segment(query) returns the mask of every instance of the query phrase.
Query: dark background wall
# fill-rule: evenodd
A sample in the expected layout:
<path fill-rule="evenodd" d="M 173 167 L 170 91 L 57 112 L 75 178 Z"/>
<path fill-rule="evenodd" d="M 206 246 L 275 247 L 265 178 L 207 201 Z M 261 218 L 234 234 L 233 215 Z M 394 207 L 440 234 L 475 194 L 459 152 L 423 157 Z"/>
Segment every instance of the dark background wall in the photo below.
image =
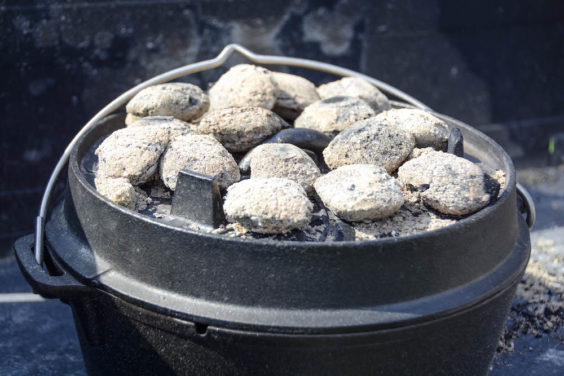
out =
<path fill-rule="evenodd" d="M 236 42 L 258 52 L 312 58 L 359 70 L 405 90 L 436 110 L 468 122 L 496 138 L 510 153 L 518 164 L 545 163 L 548 137 L 564 130 L 564 2 L 556 0 L 502 1 L 399 0 L 379 1 L 342 0 L 334 1 L 238 1 L 216 0 L 182 1 L 82 1 L 0 1 L 0 255 L 6 252 L 14 238 L 32 230 L 42 190 L 57 159 L 74 134 L 102 106 L 133 85 L 163 71 L 192 62 L 215 56 L 226 43 Z M 196 78 L 196 83 L 203 84 L 213 77 L 203 74 Z M 319 82 L 329 79 L 321 75 L 312 75 Z"/>

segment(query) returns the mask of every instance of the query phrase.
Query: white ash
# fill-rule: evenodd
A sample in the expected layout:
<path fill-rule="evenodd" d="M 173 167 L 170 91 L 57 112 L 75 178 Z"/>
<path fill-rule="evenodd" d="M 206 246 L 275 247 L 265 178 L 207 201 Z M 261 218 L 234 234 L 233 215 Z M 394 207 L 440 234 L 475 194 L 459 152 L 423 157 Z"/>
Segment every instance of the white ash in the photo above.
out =
<path fill-rule="evenodd" d="M 336 96 L 317 101 L 305 108 L 298 118 L 296 118 L 294 125 L 297 128 L 306 128 L 315 130 L 323 133 L 331 137 L 358 121 L 369 118 L 375 115 L 374 110 L 365 102 L 357 98 L 344 96 Z"/>
<path fill-rule="evenodd" d="M 133 210 L 138 209 L 142 209 L 146 206 L 147 196 L 140 192 L 125 178 L 119 178 L 97 177 L 95 180 L 95 185 L 98 192 L 105 197 L 117 204 Z"/>
<path fill-rule="evenodd" d="M 207 95 L 197 86 L 187 83 L 174 82 L 151 86 L 142 90 L 134 96 L 126 106 L 127 113 L 137 117 L 156 116 L 171 116 L 184 121 L 188 121 L 199 118 L 209 107 L 209 100 Z M 126 124 L 128 124 L 135 118 L 126 119 Z"/>
<path fill-rule="evenodd" d="M 198 133 L 211 135 L 224 145 L 230 152 L 243 152 L 249 150 L 263 141 L 271 135 L 277 132 L 288 125 L 277 115 L 271 111 L 260 107 L 238 107 L 218 110 L 209 112 L 203 116 L 196 129 Z"/>
<path fill-rule="evenodd" d="M 275 88 L 274 84 L 271 79 L 271 72 L 264 68 L 257 66 L 246 64 L 240 64 L 233 67 L 223 74 L 213 86 L 209 90 L 210 106 L 210 110 L 214 110 L 233 107 L 260 107 L 268 109 L 272 109 L 276 101 Z"/>
<path fill-rule="evenodd" d="M 249 231 L 267 234 L 284 233 L 292 230 L 305 228 L 309 223 L 312 215 L 313 205 L 300 185 L 292 180 L 279 178 L 257 178 L 242 181 L 234 184 L 228 188 L 223 207 L 228 222 L 237 223 Z"/>
<path fill-rule="evenodd" d="M 487 205 L 491 197 L 486 191 L 484 173 L 481 168 L 469 161 L 451 154 L 440 152 L 432 152 L 411 160 L 400 167 L 398 171 L 398 177 L 402 184 L 411 190 L 419 192 L 424 202 L 431 207 L 443 213 L 456 216 L 471 214 Z"/>
<path fill-rule="evenodd" d="M 355 222 L 384 218 L 393 214 L 403 205 L 404 201 L 402 191 L 398 182 L 379 166 L 366 164 L 355 164 L 340 167 L 317 179 L 314 185 L 317 193 L 325 205 L 340 218 L 348 221 Z"/>
<path fill-rule="evenodd" d="M 420 202 L 406 202 L 396 213 L 386 218 L 366 223 L 356 223 L 353 225 L 355 232 L 355 239 L 360 240 L 373 240 L 382 238 L 393 237 L 406 236 L 442 228 L 457 223 L 456 219 L 443 218 L 428 209 Z"/>
<path fill-rule="evenodd" d="M 216 140 L 213 137 L 204 135 L 185 135 L 177 138 L 170 143 L 163 156 L 160 166 L 160 175 L 162 180 L 167 187 L 175 191 L 179 170 L 186 169 L 205 175 L 217 178 L 219 187 L 225 188 L 232 184 L 240 179 L 239 169 L 235 161 L 229 152 Z"/>
<path fill-rule="evenodd" d="M 374 117 L 369 119 L 358 121 L 346 129 L 335 137 L 323 152 L 325 162 L 332 170 L 344 165 L 357 164 L 374 164 L 384 168 L 389 173 L 395 171 L 408 156 L 414 148 L 415 142 L 412 136 L 392 127 L 387 126 Z"/>
<path fill-rule="evenodd" d="M 250 164 L 251 170 L 251 178 L 268 178 L 273 177 L 289 179 L 298 182 L 307 193 L 313 192 L 313 183 L 321 174 L 319 169 L 313 160 L 300 148 L 291 144 L 277 143 L 271 144 L 263 144 L 256 147 L 251 153 L 251 160 Z"/>
<path fill-rule="evenodd" d="M 193 127 L 195 127 L 195 125 L 188 123 L 170 116 L 147 116 L 149 117 L 144 117 L 128 125 L 130 127 L 135 127 L 158 126 L 164 128 L 169 132 L 170 140 L 183 135 L 194 133 Z"/>
<path fill-rule="evenodd" d="M 275 88 L 276 101 L 272 110 L 285 119 L 289 120 L 293 120 L 298 117 L 305 107 L 320 99 L 314 84 L 308 80 L 300 76 L 278 72 L 272 72 L 271 78 Z"/>
<path fill-rule="evenodd" d="M 117 178 L 122 177 L 128 179 L 131 184 L 136 185 L 146 182 L 151 179 L 157 170 L 159 159 L 166 147 L 169 140 L 169 131 L 165 128 L 157 126 L 148 126 L 144 127 L 130 127 L 117 130 L 107 137 L 96 150 L 95 153 L 98 157 L 98 165 L 97 176 L 102 177 Z"/>
<path fill-rule="evenodd" d="M 345 77 L 345 78 L 325 84 L 319 86 L 317 90 L 321 98 L 324 99 L 335 96 L 349 96 L 361 99 L 368 103 L 376 113 L 389 109 L 391 106 L 387 97 L 376 87 L 364 79 L 356 77 Z"/>
<path fill-rule="evenodd" d="M 152 203 L 152 198 L 148 196 L 146 192 L 142 189 L 136 186 L 134 187 L 136 194 L 137 198 L 136 203 L 135 210 L 140 211 L 145 210 L 148 206 L 148 205 Z"/>
<path fill-rule="evenodd" d="M 445 150 L 447 145 L 449 130 L 447 124 L 440 119 L 425 111 L 418 109 L 391 109 L 377 115 L 377 119 L 388 125 L 409 133 L 414 136 L 417 147 L 422 148 L 431 147 L 437 150 Z"/>
<path fill-rule="evenodd" d="M 500 186 L 499 195 L 501 195 L 503 191 L 506 187 L 506 173 L 502 170 L 495 170 L 491 175 L 492 178 L 495 179 Z"/>

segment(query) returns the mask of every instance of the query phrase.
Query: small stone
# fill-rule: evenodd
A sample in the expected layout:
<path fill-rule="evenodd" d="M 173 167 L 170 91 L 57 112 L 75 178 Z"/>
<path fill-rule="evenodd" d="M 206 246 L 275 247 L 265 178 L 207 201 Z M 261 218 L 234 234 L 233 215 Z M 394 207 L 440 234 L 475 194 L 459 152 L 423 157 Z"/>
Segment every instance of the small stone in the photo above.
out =
<path fill-rule="evenodd" d="M 129 127 L 117 130 L 105 139 L 95 152 L 98 157 L 98 165 L 97 176 L 101 177 L 118 178 L 122 177 L 128 179 L 131 184 L 137 185 L 146 182 L 152 178 L 157 169 L 160 156 L 164 151 L 169 141 L 169 131 L 165 128 L 157 126 L 147 126 L 145 127 Z"/>
<path fill-rule="evenodd" d="M 240 64 L 233 67 L 223 74 L 213 86 L 209 90 L 210 106 L 210 110 L 215 110 L 233 107 L 260 107 L 268 109 L 272 109 L 276 101 L 275 88 L 274 84 L 271 79 L 271 72 L 262 67 L 246 64 Z"/>
<path fill-rule="evenodd" d="M 268 178 L 273 177 L 290 179 L 300 184 L 307 193 L 312 192 L 314 182 L 320 175 L 320 170 L 312 159 L 300 148 L 291 144 L 277 143 L 265 144 L 257 146 L 251 153 L 251 178 Z"/>
<path fill-rule="evenodd" d="M 345 220 L 353 222 L 372 220 L 388 217 L 397 211 L 404 203 L 402 191 L 399 184 L 380 166 L 366 164 L 354 164 L 340 167 L 317 179 L 314 185 L 317 193 L 325 205 L 339 217 Z"/>
<path fill-rule="evenodd" d="M 289 120 L 293 120 L 298 117 L 305 107 L 320 99 L 314 84 L 305 78 L 295 75 L 278 72 L 272 72 L 271 78 L 275 88 L 276 101 L 274 105 L 273 111 L 285 119 Z"/>
<path fill-rule="evenodd" d="M 398 177 L 402 184 L 412 191 L 418 191 L 426 204 L 442 213 L 457 216 L 467 215 L 475 212 L 489 203 L 490 196 L 486 191 L 484 172 L 475 164 L 465 159 L 444 152 L 434 152 L 425 154 L 407 162 L 398 169 Z"/>
<path fill-rule="evenodd" d="M 320 86 L 317 90 L 321 98 L 324 99 L 335 96 L 349 96 L 361 99 L 368 103 L 376 113 L 389 109 L 391 106 L 387 97 L 376 87 L 364 79 L 356 77 L 346 77 L 339 80 L 328 83 Z"/>
<path fill-rule="evenodd" d="M 242 181 L 234 184 L 228 188 L 224 203 L 224 211 L 228 222 L 237 223 L 249 231 L 267 234 L 284 233 L 292 230 L 305 228 L 309 223 L 312 215 L 313 205 L 300 185 L 292 180 L 279 178 L 257 178 Z"/>
<path fill-rule="evenodd" d="M 160 167 L 160 172 L 162 180 L 167 187 L 175 191 L 179 170 L 186 169 L 205 175 L 213 177 L 217 177 L 219 187 L 225 188 L 239 180 L 240 176 L 237 164 L 229 152 L 217 141 L 213 137 L 204 135 L 185 135 L 177 138 L 170 143 L 163 156 Z"/>
<path fill-rule="evenodd" d="M 134 210 L 136 206 L 138 195 L 133 185 L 125 178 L 118 178 L 96 177 L 95 184 L 97 191 L 103 196 L 117 204 L 125 207 Z"/>
<path fill-rule="evenodd" d="M 171 116 L 184 121 L 188 121 L 196 119 L 203 115 L 209 108 L 209 100 L 206 94 L 198 87 L 192 84 L 186 83 L 175 82 L 151 86 L 142 90 L 134 96 L 126 106 L 127 113 L 137 117 L 156 116 Z M 126 124 L 130 125 L 134 118 L 126 119 Z"/>
<path fill-rule="evenodd" d="M 446 150 L 447 143 L 449 135 L 449 130 L 447 124 L 440 119 L 425 111 L 418 109 L 391 109 L 377 115 L 377 119 L 390 126 L 411 134 L 415 138 L 416 146 L 420 148 L 431 147 L 437 150 Z"/>
<path fill-rule="evenodd" d="M 301 114 L 295 121 L 295 128 L 309 128 L 323 133 L 331 137 L 342 131 L 357 121 L 369 118 L 375 115 L 374 110 L 365 102 L 357 98 L 342 96 L 335 96 L 315 102 L 305 108 Z"/>
<path fill-rule="evenodd" d="M 384 124 L 375 117 L 369 119 L 358 121 L 346 129 L 334 138 L 323 152 L 323 155 L 326 163 L 332 170 L 344 165 L 357 164 L 374 164 L 384 168 L 389 173 L 395 171 L 408 156 L 414 148 L 415 142 L 412 136 Z"/>
<path fill-rule="evenodd" d="M 271 135 L 275 133 L 287 125 L 280 117 L 271 111 L 260 107 L 237 107 L 208 112 L 201 120 L 196 130 L 198 133 L 211 135 L 224 145 L 230 152 L 243 152 L 248 150 L 257 145 Z"/>
<path fill-rule="evenodd" d="M 137 127 L 156 126 L 161 127 L 168 130 L 169 134 L 170 140 L 183 135 L 194 133 L 192 124 L 182 121 L 171 116 L 147 116 L 149 117 L 144 117 L 128 125 L 130 127 Z"/>

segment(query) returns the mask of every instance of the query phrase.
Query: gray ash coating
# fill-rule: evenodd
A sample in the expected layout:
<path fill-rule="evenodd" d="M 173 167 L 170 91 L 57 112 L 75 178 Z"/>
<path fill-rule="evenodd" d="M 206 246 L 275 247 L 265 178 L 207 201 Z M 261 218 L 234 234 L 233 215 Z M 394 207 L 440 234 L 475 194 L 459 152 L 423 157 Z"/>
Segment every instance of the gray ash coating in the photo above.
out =
<path fill-rule="evenodd" d="M 273 134 L 288 126 L 280 117 L 271 111 L 260 107 L 235 107 L 211 111 L 203 116 L 196 129 L 197 133 L 211 135 L 224 145 L 225 148 L 231 152 L 243 152 L 248 150 L 257 145 Z"/>
<path fill-rule="evenodd" d="M 275 86 L 275 92 L 276 100 L 273 111 L 285 119 L 292 121 L 300 115 L 304 108 L 320 99 L 314 84 L 305 78 L 295 75 L 278 72 L 271 72 L 271 79 Z"/>
<path fill-rule="evenodd" d="M 440 119 L 425 111 L 418 109 L 413 109 L 404 108 L 400 109 L 391 109 L 378 114 L 375 118 L 384 123 L 410 134 L 414 137 L 417 148 L 431 147 L 437 150 L 446 150 L 447 142 L 449 135 L 449 130 L 447 124 Z"/>
<path fill-rule="evenodd" d="M 126 106 L 127 113 L 133 115 L 126 123 L 129 124 L 137 118 L 149 116 L 171 116 L 184 121 L 189 121 L 199 118 L 209 107 L 209 100 L 206 94 L 198 87 L 193 84 L 174 82 L 150 86 L 142 90 L 134 96 Z"/>
<path fill-rule="evenodd" d="M 158 126 L 148 126 L 146 127 L 131 127 L 120 129 L 114 132 L 104 140 L 95 152 L 99 159 L 98 166 L 97 176 L 108 178 L 124 178 L 128 179 L 130 183 L 135 185 L 143 183 L 151 179 L 157 169 L 160 156 L 164 151 L 169 141 L 169 131 L 165 128 Z"/>
<path fill-rule="evenodd" d="M 368 221 L 384 218 L 393 214 L 403 205 L 404 200 L 400 185 L 382 168 L 375 165 L 355 164 L 340 167 L 317 179 L 314 185 L 317 193 L 325 205 L 339 217 L 345 220 L 353 222 Z"/>
<path fill-rule="evenodd" d="M 137 205 L 138 199 L 135 188 L 129 181 L 127 178 L 113 178 L 101 177 L 95 179 L 95 185 L 98 192 L 103 196 L 120 205 L 132 210 L 135 210 Z"/>
<path fill-rule="evenodd" d="M 490 196 L 487 191 L 485 178 L 482 169 L 475 164 L 465 159 L 444 152 L 430 152 L 410 160 L 400 167 L 398 171 L 398 179 L 410 190 L 419 192 L 424 202 L 431 207 L 445 214 L 457 216 L 468 215 L 482 208 L 490 202 Z"/>
<path fill-rule="evenodd" d="M 246 64 L 240 64 L 231 68 L 218 79 L 208 92 L 210 101 L 210 110 L 215 110 L 233 107 L 261 107 L 267 109 L 272 109 L 276 101 L 276 89 L 274 84 L 271 79 L 271 72 L 262 67 Z"/>
<path fill-rule="evenodd" d="M 227 221 L 238 224 L 247 230 L 265 234 L 284 233 L 296 229 L 302 229 L 308 226 L 312 215 L 313 205 L 309 200 L 305 192 L 298 183 L 291 180 L 278 178 L 254 178 L 233 184 L 228 188 L 223 207 Z"/>
<path fill-rule="evenodd" d="M 412 136 L 380 122 L 374 117 L 369 119 L 359 121 L 350 126 L 335 137 L 324 151 L 323 154 L 326 164 L 332 169 L 345 165 L 356 164 L 374 164 L 383 168 L 389 173 L 394 172 L 409 155 L 415 146 L 415 142 Z"/>
<path fill-rule="evenodd" d="M 336 96 L 347 96 L 359 98 L 371 106 L 375 113 L 387 110 L 391 108 L 391 105 L 387 97 L 377 88 L 364 79 L 356 77 L 346 77 L 341 79 L 319 86 L 317 90 L 321 98 L 324 99 Z"/>
<path fill-rule="evenodd" d="M 191 170 L 201 174 L 217 178 L 220 187 L 226 188 L 240 179 L 239 169 L 235 161 L 229 152 L 217 141 L 213 137 L 204 135 L 186 135 L 177 138 L 172 141 L 164 153 L 160 166 L 160 175 L 162 180 L 167 187 L 174 191 L 175 189 L 179 171 L 183 169 Z"/>
<path fill-rule="evenodd" d="M 374 110 L 364 101 L 354 97 L 340 96 L 336 96 L 320 100 L 306 107 L 300 115 L 295 121 L 294 126 L 297 128 L 306 128 L 318 131 L 332 137 L 349 126 L 357 121 L 369 118 L 375 115 Z"/>
<path fill-rule="evenodd" d="M 372 240 L 384 238 L 405 236 L 438 229 L 448 226 L 457 222 L 457 218 L 452 218 L 445 215 L 425 206 L 417 194 L 404 190 L 403 194 L 405 202 L 398 211 L 388 217 L 366 223 L 354 223 L 355 238 L 358 240 Z"/>
<path fill-rule="evenodd" d="M 167 129 L 171 140 L 177 137 L 188 134 L 194 133 L 194 129 L 195 125 L 175 118 L 171 116 L 149 116 L 147 117 L 143 117 L 129 124 L 128 127 L 136 127 L 159 126 Z"/>
<path fill-rule="evenodd" d="M 301 149 L 294 145 L 281 143 L 273 143 L 259 145 L 251 152 L 250 161 L 251 179 L 260 178 L 268 178 L 273 177 L 290 179 L 296 182 L 308 193 L 313 192 L 313 184 L 320 175 L 320 170 L 312 159 Z"/>
<path fill-rule="evenodd" d="M 264 141 L 263 144 L 278 143 L 285 143 L 294 145 L 306 151 L 315 153 L 314 161 L 318 164 L 319 158 L 318 157 L 331 141 L 329 137 L 321 133 L 311 129 L 301 128 L 290 128 L 288 129 L 284 129 L 278 132 Z M 239 162 L 239 167 L 242 174 L 249 174 L 251 156 L 254 149 L 252 149 L 243 156 Z"/>

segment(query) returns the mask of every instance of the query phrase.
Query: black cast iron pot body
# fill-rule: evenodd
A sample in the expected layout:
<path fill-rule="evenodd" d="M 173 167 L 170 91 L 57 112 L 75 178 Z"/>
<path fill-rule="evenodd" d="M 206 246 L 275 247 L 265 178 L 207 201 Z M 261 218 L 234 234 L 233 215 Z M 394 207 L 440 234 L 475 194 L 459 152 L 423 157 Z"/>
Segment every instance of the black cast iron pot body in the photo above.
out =
<path fill-rule="evenodd" d="M 497 202 L 449 227 L 417 235 L 373 241 L 319 243 L 231 238 L 182 228 L 123 208 L 100 196 L 84 175 L 83 159 L 100 140 L 123 125 L 123 116 L 111 116 L 82 137 L 70 155 L 68 178 L 70 191 L 54 210 L 46 229 L 48 245 L 47 264 L 52 274 L 36 265 L 31 252 L 32 237 L 22 238 L 16 244 L 16 252 L 23 272 L 38 294 L 63 300 L 72 307 L 88 375 L 212 374 L 217 375 L 486 375 L 516 286 L 526 266 L 530 251 L 529 230 L 517 210 L 514 168 L 508 156 L 497 144 L 471 127 L 439 114 L 450 126 L 462 129 L 467 156 L 480 160 L 488 168 L 505 170 L 507 182 Z"/>

